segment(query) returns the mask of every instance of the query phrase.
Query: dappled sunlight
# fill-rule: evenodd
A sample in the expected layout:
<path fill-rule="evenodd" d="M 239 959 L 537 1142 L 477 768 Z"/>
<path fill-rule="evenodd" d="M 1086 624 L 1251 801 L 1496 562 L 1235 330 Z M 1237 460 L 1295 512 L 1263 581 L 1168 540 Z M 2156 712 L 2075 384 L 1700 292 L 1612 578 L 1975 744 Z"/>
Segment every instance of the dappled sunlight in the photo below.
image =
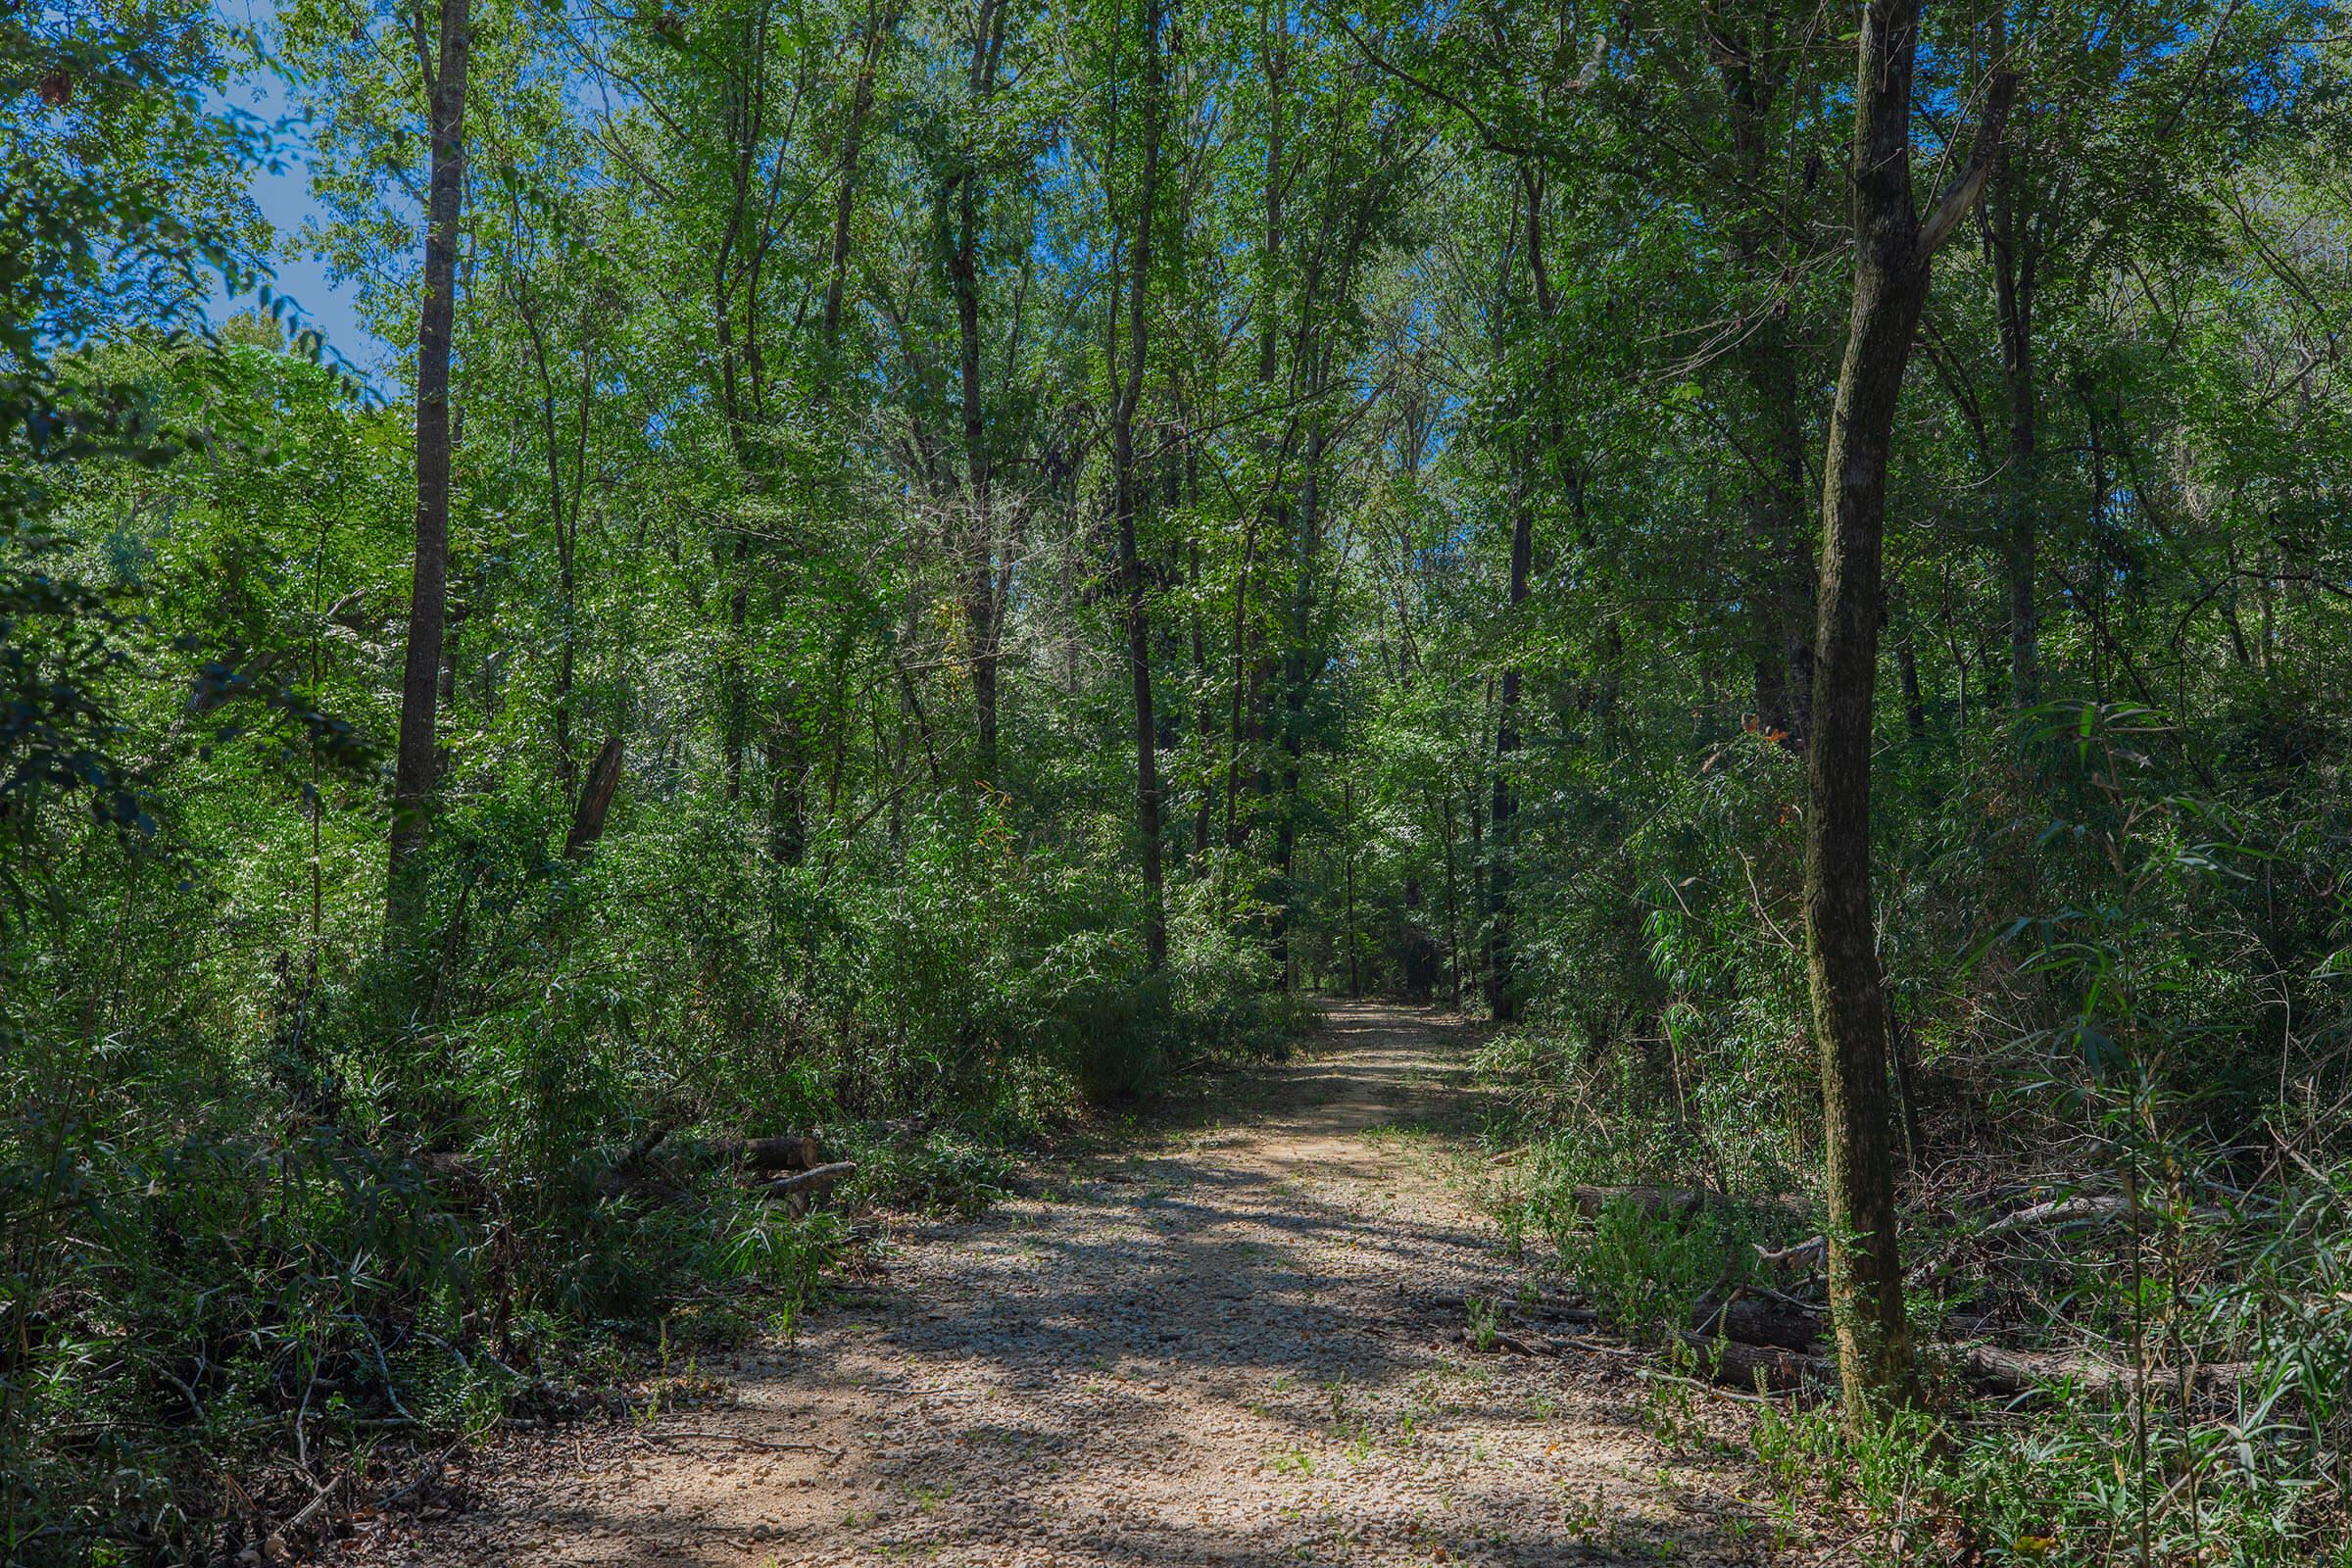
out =
<path fill-rule="evenodd" d="M 1463 1294 L 1506 1295 L 1516 1282 L 1484 1227 L 1430 1167 L 1443 1149 L 1376 1131 L 1457 1122 L 1465 1110 L 1451 1068 L 1462 1028 L 1396 1008 L 1339 1009 L 1311 1054 L 1267 1075 L 1261 1107 L 1231 1133 L 1184 1152 L 1115 1155 L 1076 1171 L 1066 1199 L 1010 1200 L 978 1221 L 918 1228 L 890 1260 L 884 1284 L 818 1309 L 801 1340 L 746 1357 L 734 1406 L 671 1418 L 564 1488 L 520 1486 L 511 1500 L 438 1539 L 423 1561 L 527 1549 L 550 1561 L 846 1564 L 897 1560 L 1049 1565 L 1639 1561 L 1731 1554 L 1740 1511 L 1704 1465 L 1662 1457 L 1584 1367 L 1468 1354 L 1459 1343 Z M 774 1453 L 710 1437 L 663 1442 L 665 1429 L 824 1443 L 841 1455 Z"/>

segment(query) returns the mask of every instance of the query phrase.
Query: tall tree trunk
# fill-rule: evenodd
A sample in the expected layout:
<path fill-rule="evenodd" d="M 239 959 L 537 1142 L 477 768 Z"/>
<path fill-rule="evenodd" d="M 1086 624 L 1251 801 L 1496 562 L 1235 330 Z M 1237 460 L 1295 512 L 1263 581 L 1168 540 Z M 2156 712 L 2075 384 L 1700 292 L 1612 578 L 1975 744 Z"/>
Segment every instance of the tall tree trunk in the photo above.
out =
<path fill-rule="evenodd" d="M 1759 721 L 1800 745 L 1810 732 L 1814 653 L 1812 641 L 1817 590 L 1803 523 L 1804 465 L 1804 418 L 1794 346 L 1784 322 L 1771 322 L 1759 330 L 1749 363 L 1751 382 L 1760 401 L 1772 472 L 1757 480 L 1765 558 L 1762 600 L 1769 625 L 1760 656 L 1769 665 L 1771 704 L 1759 701 Z"/>
<path fill-rule="evenodd" d="M 1814 599 L 1804 483 L 1803 418 L 1795 346 L 1784 299 L 1760 308 L 1738 362 L 1755 404 L 1756 455 L 1748 486 L 1758 560 L 1745 595 L 1752 625 L 1756 718 L 1760 727 L 1800 742 L 1809 727 Z M 1754 282 L 1779 278 L 1782 270 L 1769 250 L 1787 225 L 1781 182 L 1772 171 L 1772 111 L 1788 81 L 1792 54 L 1776 46 L 1770 15 L 1755 18 L 1753 31 L 1734 13 L 1708 5 L 1701 13 L 1709 49 L 1725 93 L 1735 188 L 1746 201 L 1732 228 L 1733 260 Z"/>
<path fill-rule="evenodd" d="M 1518 997 L 1513 981 L 1512 918 L 1509 906 L 1516 803 L 1509 770 L 1522 744 L 1517 721 L 1521 683 L 1521 671 L 1515 662 L 1504 668 L 1500 680 L 1491 812 L 1493 852 L 1488 890 L 1490 898 L 1487 965 L 1487 998 L 1491 1013 L 1498 1023 L 1518 1019 Z M 1533 499 L 1523 494 L 1514 509 L 1507 595 L 1516 633 L 1517 612 L 1528 597 L 1532 556 Z"/>
<path fill-rule="evenodd" d="M 1299 818 L 1298 801 L 1309 696 L 1318 663 L 1312 645 L 1315 584 L 1323 533 L 1319 478 L 1326 438 L 1318 424 L 1308 437 L 1298 506 L 1290 511 L 1297 518 L 1298 537 L 1295 583 L 1287 613 L 1288 650 L 1282 660 L 1283 681 L 1279 717 L 1282 760 L 1276 814 L 1275 879 L 1269 951 L 1287 985 L 1295 983 L 1290 935 L 1297 884 L 1297 852 Z M 1328 381 L 1319 366 L 1312 376 L 1310 396 L 1319 396 Z"/>
<path fill-rule="evenodd" d="M 1900 683 L 1903 696 L 1906 727 L 1911 741 L 1924 741 L 1926 733 L 1926 714 L 1916 653 L 1916 634 L 1907 621 L 1897 645 Z"/>
<path fill-rule="evenodd" d="M 979 179 L 977 145 L 965 148 L 966 163 L 956 175 L 956 229 L 948 264 L 958 327 L 959 408 L 963 437 L 967 545 L 965 606 L 975 708 L 977 779 L 991 783 L 998 773 L 998 625 L 997 567 L 991 510 L 993 470 L 981 390 L 980 306 L 978 277 Z M 982 5 L 972 40 L 968 82 L 973 113 L 981 113 L 994 91 L 1004 6 L 1001 0 Z"/>
<path fill-rule="evenodd" d="M 901 6 L 894 0 L 885 11 L 869 0 L 865 18 L 860 65 L 840 148 L 834 217 L 826 286 L 820 318 L 822 344 L 829 362 L 837 356 L 853 218 L 863 132 L 873 108 L 875 76 L 882 47 L 897 24 Z"/>
<path fill-rule="evenodd" d="M 1214 727 L 1204 627 L 1204 598 L 1201 588 L 1200 545 L 1196 541 L 1190 546 L 1188 567 L 1192 604 L 1190 622 L 1192 675 L 1196 691 L 1194 746 L 1202 751 L 1199 763 L 1199 793 L 1195 808 L 1192 857 L 1196 875 L 1206 867 L 1215 801 L 1215 769 L 1206 751 Z M 1199 501 L 1197 480 L 1188 446 L 1187 468 L 1187 502 L 1197 510 Z"/>
<path fill-rule="evenodd" d="M 1522 674 L 1515 661 L 1501 672 L 1491 806 L 1493 862 L 1488 878 L 1486 994 L 1491 1014 L 1496 1022 L 1514 1022 L 1518 1015 L 1518 996 L 1512 981 L 1513 946 L 1510 907 L 1515 802 L 1509 771 L 1521 744 L 1517 721 Z M 1532 565 L 1533 466 L 1526 452 L 1515 442 L 1512 457 L 1515 491 L 1507 593 L 1512 636 L 1518 633 L 1519 610 L 1527 598 Z M 1544 181 L 1524 160 L 1517 171 L 1526 202 L 1528 270 L 1538 313 L 1548 340 L 1556 306 L 1544 246 Z"/>
<path fill-rule="evenodd" d="M 1344 839 L 1343 844 L 1345 887 L 1343 927 L 1348 949 L 1347 961 L 1348 996 L 1352 999 L 1362 995 L 1355 918 L 1355 846 L 1352 778 L 1344 778 Z M 1408 882 L 1408 907 L 1413 889 Z"/>
<path fill-rule="evenodd" d="M 431 146 L 416 416 L 416 500 L 412 600 L 404 667 L 387 876 L 386 938 L 397 946 L 411 941 L 422 909 L 416 858 L 427 838 L 437 772 L 436 722 L 446 613 L 451 458 L 450 372 L 460 212 L 464 186 L 464 103 L 469 39 L 466 0 L 442 0 L 436 49 L 429 48 L 422 12 L 416 21 L 416 47 L 428 86 Z"/>
<path fill-rule="evenodd" d="M 2039 699 L 2038 619 L 2034 591 L 2037 537 L 2037 420 L 2033 319 L 2038 258 L 2014 151 L 2003 149 L 1988 179 L 1986 203 L 1997 318 L 2008 411 L 2008 448 L 2004 478 L 2003 564 L 2009 600 L 2011 707 L 2022 711 Z"/>
<path fill-rule="evenodd" d="M 962 426 L 965 449 L 965 497 L 969 534 L 965 596 L 975 711 L 977 778 L 993 782 L 998 770 L 998 733 L 996 564 L 991 510 L 992 471 L 981 398 L 976 203 L 973 187 L 976 176 L 967 172 L 959 183 L 957 241 L 952 263 L 958 323 Z"/>
<path fill-rule="evenodd" d="M 762 362 L 760 334 L 760 275 L 766 213 L 754 207 L 760 196 L 757 177 L 765 128 L 767 39 L 772 7 L 762 2 L 747 12 L 721 106 L 728 135 L 731 167 L 728 216 L 715 250 L 710 276 L 718 391 L 730 452 L 746 476 L 755 475 L 750 427 L 764 415 Z M 732 804 L 741 798 L 745 752 L 751 737 L 752 680 L 748 617 L 750 535 L 738 519 L 728 557 L 733 587 L 729 597 L 722 746 L 725 798 Z M 740 346 L 737 340 L 736 289 L 743 286 Z"/>
<path fill-rule="evenodd" d="M 1447 784 L 1442 795 L 1447 960 L 1450 980 L 1450 1004 L 1458 1011 L 1463 1006 L 1464 995 L 1458 914 L 1459 908 L 1451 785 Z"/>
<path fill-rule="evenodd" d="M 808 765 L 803 729 L 798 715 L 788 710 L 762 740 L 769 782 L 769 855 L 779 865 L 794 866 L 803 862 L 807 849 L 808 784 Z"/>
<path fill-rule="evenodd" d="M 1270 397 L 1278 363 L 1279 270 L 1284 246 L 1283 210 L 1286 118 L 1284 82 L 1288 68 L 1288 10 L 1283 4 L 1271 4 L 1261 14 L 1260 64 L 1265 77 L 1267 109 L 1266 151 L 1262 188 L 1263 229 L 1258 259 L 1257 298 L 1258 361 L 1255 379 L 1261 395 Z M 1235 588 L 1232 643 L 1233 680 L 1226 762 L 1224 839 L 1228 852 L 1242 850 L 1250 826 L 1239 808 L 1243 792 L 1241 762 L 1246 744 L 1253 749 L 1264 738 L 1258 717 L 1264 662 L 1252 657 L 1249 604 L 1261 519 L 1278 538 L 1288 525 L 1288 509 L 1276 483 L 1269 508 L 1252 507 L 1244 526 L 1242 556 Z M 1259 444 L 1271 466 L 1278 465 L 1277 443 L 1269 436 Z M 1252 766 L 1253 796 L 1263 796 L 1262 769 Z"/>
<path fill-rule="evenodd" d="M 1923 224 L 1914 203 L 1910 167 L 1911 91 L 1921 0 L 1884 0 L 1865 9 L 1859 40 L 1855 124 L 1850 167 L 1855 253 L 1849 331 L 1837 388 L 1825 467 L 1813 720 L 1808 759 L 1804 905 L 1812 1012 L 1824 1088 L 1831 1300 L 1847 1413 L 1862 1422 L 1909 1389 L 1910 1353 L 1896 1222 L 1886 1024 L 1872 907 L 1870 776 L 1886 477 L 1897 404 L 1936 249 L 1978 198 L 2008 109 L 2009 77 L 1998 75 L 1968 170 Z"/>
<path fill-rule="evenodd" d="M 1158 183 L 1161 78 L 1157 0 L 1139 0 L 1138 9 L 1145 57 L 1143 167 L 1131 220 L 1134 225 L 1128 296 L 1128 340 L 1123 382 L 1116 394 L 1112 414 L 1113 503 L 1127 625 L 1137 757 L 1137 805 L 1147 906 L 1146 949 L 1149 967 L 1155 972 L 1164 967 L 1168 946 L 1162 882 L 1160 809 L 1146 588 L 1137 538 L 1134 422 L 1145 376 L 1149 337 L 1151 246 Z"/>

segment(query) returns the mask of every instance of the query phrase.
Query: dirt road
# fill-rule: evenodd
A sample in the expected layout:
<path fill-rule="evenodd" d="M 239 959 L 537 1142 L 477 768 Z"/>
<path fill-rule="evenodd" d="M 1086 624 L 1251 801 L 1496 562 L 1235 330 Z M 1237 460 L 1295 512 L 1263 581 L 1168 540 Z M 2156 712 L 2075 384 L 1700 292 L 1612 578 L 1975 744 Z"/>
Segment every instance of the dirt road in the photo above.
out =
<path fill-rule="evenodd" d="M 447 1520 L 405 1555 L 413 1563 L 829 1565 L 897 1562 L 1071 1568 L 1081 1565 L 1719 1562 L 1758 1557 L 1764 1533 L 1731 1494 L 1737 1475 L 1668 1451 L 1644 1432 L 1643 1386 L 1614 1357 L 1528 1359 L 1463 1347 L 1460 1297 L 1510 1293 L 1521 1278 L 1446 1177 L 1447 1132 L 1465 1113 L 1458 1027 L 1413 1008 L 1343 1005 L 1295 1062 L 1269 1072 L 1219 1126 L 1082 1165 L 1056 1190 L 906 1237 L 890 1258 L 886 1288 L 817 1311 L 794 1344 L 757 1349 L 727 1371 L 735 1402 L 657 1422 L 650 1439 L 552 1440 L 505 1459 L 484 1507 Z M 832 1454 L 754 1446 L 815 1442 Z"/>

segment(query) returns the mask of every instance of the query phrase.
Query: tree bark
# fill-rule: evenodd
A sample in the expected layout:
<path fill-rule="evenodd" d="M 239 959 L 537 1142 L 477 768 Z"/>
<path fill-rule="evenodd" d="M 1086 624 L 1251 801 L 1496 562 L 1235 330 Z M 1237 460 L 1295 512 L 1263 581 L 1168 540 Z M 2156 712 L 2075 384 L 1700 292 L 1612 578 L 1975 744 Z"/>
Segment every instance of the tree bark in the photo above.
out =
<path fill-rule="evenodd" d="M 835 210 L 826 286 L 820 319 L 823 346 L 829 361 L 836 358 L 851 241 L 851 230 L 863 132 L 873 107 L 875 75 L 883 44 L 897 24 L 901 7 L 895 2 L 884 12 L 869 3 L 865 20 L 861 60 L 840 151 Z"/>
<path fill-rule="evenodd" d="M 1759 315 L 1738 361 L 1754 402 L 1755 452 L 1749 483 L 1758 559 L 1745 595 L 1752 619 L 1756 717 L 1760 729 L 1801 744 L 1810 726 L 1814 587 L 1805 514 L 1804 415 L 1796 345 L 1786 297 L 1755 307 Z M 1733 163 L 1732 188 L 1746 198 L 1733 230 L 1733 258 L 1752 281 L 1779 289 L 1781 270 L 1768 251 L 1788 225 L 1782 183 L 1771 169 L 1771 114 L 1788 77 L 1793 52 L 1778 47 L 1768 18 L 1759 18 L 1753 32 L 1711 5 L 1702 12 L 1707 40 L 1724 90 Z"/>
<path fill-rule="evenodd" d="M 1168 946 L 1162 886 L 1160 809 L 1146 588 L 1137 537 L 1134 422 L 1143 387 L 1149 342 L 1150 267 L 1158 179 L 1161 77 L 1157 0 L 1139 0 L 1138 11 L 1145 53 L 1143 163 L 1137 198 L 1131 216 L 1135 231 L 1129 260 L 1127 362 L 1112 413 L 1113 502 L 1127 630 L 1137 754 L 1137 806 L 1146 899 L 1146 948 L 1148 967 L 1155 972 L 1164 967 Z"/>
<path fill-rule="evenodd" d="M 2039 699 L 2038 617 L 2034 595 L 2037 544 L 2037 416 L 2033 327 L 2038 258 L 2029 214 L 2024 209 L 2017 160 L 2007 149 L 1997 158 L 1988 181 L 1986 203 L 1996 310 L 2008 409 L 2008 446 L 2004 476 L 2003 562 L 2008 597 L 2012 709 L 2032 708 Z"/>
<path fill-rule="evenodd" d="M 965 600 L 975 710 L 977 780 L 991 783 L 998 773 L 998 578 L 991 511 L 993 470 L 981 388 L 980 304 L 978 274 L 979 212 L 978 147 L 964 149 L 965 162 L 955 178 L 956 229 L 948 265 L 958 329 L 959 410 L 964 446 L 966 525 L 969 530 Z M 980 114 L 994 91 L 1004 14 L 1002 0 L 982 5 L 972 40 L 968 80 L 972 111 Z"/>
<path fill-rule="evenodd" d="M 1510 900 L 1516 801 L 1509 770 L 1521 745 L 1517 722 L 1522 673 L 1515 662 L 1505 667 L 1500 678 L 1494 776 L 1490 813 L 1494 860 L 1489 881 L 1490 913 L 1487 973 L 1487 998 L 1491 1014 L 1496 1022 L 1512 1022 L 1518 1018 L 1518 999 L 1512 981 L 1513 953 Z M 1514 510 L 1507 598 L 1516 630 L 1517 612 L 1528 597 L 1532 556 L 1532 500 L 1523 494 Z"/>
<path fill-rule="evenodd" d="M 1823 1081 L 1829 1208 L 1829 1280 L 1840 1373 L 1849 1418 L 1862 1423 L 1909 1392 L 1912 1365 L 1896 1223 L 1886 1027 L 1871 889 L 1871 764 L 1886 477 L 1897 405 L 1936 248 L 1979 197 L 2006 115 L 2010 79 L 1997 74 L 1970 167 L 1923 224 L 1913 198 L 1910 163 L 1911 91 L 1921 0 L 1886 0 L 1865 10 L 1860 33 L 1850 179 L 1855 252 L 1849 332 L 1838 378 L 1825 466 L 1812 735 L 1809 742 L 1804 906 L 1813 1024 Z"/>
<path fill-rule="evenodd" d="M 469 37 L 466 0 L 441 0 L 436 50 L 429 49 L 421 11 L 416 21 L 416 43 L 428 89 L 431 147 L 416 417 L 416 499 L 412 599 L 404 667 L 387 865 L 386 936 L 390 944 L 405 945 L 413 936 L 422 911 L 417 858 L 429 835 L 437 766 L 436 718 L 445 627 L 451 473 L 450 367 L 454 316 L 459 223 L 464 186 L 464 106 Z"/>
<path fill-rule="evenodd" d="M 1491 1016 L 1500 1024 L 1516 1021 L 1519 1009 L 1512 978 L 1513 954 L 1510 898 L 1515 802 L 1509 771 L 1520 745 L 1517 718 L 1522 673 L 1514 662 L 1501 674 L 1491 807 L 1494 858 L 1489 886 L 1486 991 Z M 1514 446 L 1513 458 L 1515 493 L 1507 594 L 1512 635 L 1517 635 L 1519 612 L 1528 595 L 1532 565 L 1533 467 L 1524 451 Z M 1547 334 L 1557 307 L 1544 249 L 1544 183 L 1524 160 L 1519 166 L 1519 182 L 1526 199 L 1528 268 L 1539 318 Z"/>
<path fill-rule="evenodd" d="M 567 835 L 564 853 L 565 859 L 576 859 L 584 857 L 602 835 L 610 806 L 617 787 L 624 754 L 621 737 L 614 735 L 607 739 L 593 762 L 577 803 L 573 822 Z"/>

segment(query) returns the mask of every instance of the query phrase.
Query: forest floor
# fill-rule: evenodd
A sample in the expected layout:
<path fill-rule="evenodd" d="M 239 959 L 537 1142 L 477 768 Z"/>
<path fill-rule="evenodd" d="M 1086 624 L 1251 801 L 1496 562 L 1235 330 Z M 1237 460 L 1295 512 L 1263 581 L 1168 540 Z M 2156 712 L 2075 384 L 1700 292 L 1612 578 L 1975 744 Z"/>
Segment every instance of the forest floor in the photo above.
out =
<path fill-rule="evenodd" d="M 876 1283 L 813 1308 L 797 1335 L 703 1367 L 724 1386 L 721 1403 L 635 1426 L 514 1437 L 479 1461 L 477 1503 L 392 1551 L 405 1564 L 938 1564 L 1075 1568 L 1079 1566 L 1759 1561 L 1772 1532 L 1740 1494 L 1743 1469 L 1717 1445 L 1656 1442 L 1657 1398 L 1623 1356 L 1532 1357 L 1476 1351 L 1464 1344 L 1464 1296 L 1508 1296 L 1525 1278 L 1465 1196 L 1477 1103 L 1462 1067 L 1471 1031 L 1434 1012 L 1392 1005 L 1338 1005 L 1292 1062 L 1218 1085 L 1212 1102 L 1112 1148 L 1033 1172 L 1028 1191 L 972 1222 L 918 1225 L 894 1239 Z"/>

